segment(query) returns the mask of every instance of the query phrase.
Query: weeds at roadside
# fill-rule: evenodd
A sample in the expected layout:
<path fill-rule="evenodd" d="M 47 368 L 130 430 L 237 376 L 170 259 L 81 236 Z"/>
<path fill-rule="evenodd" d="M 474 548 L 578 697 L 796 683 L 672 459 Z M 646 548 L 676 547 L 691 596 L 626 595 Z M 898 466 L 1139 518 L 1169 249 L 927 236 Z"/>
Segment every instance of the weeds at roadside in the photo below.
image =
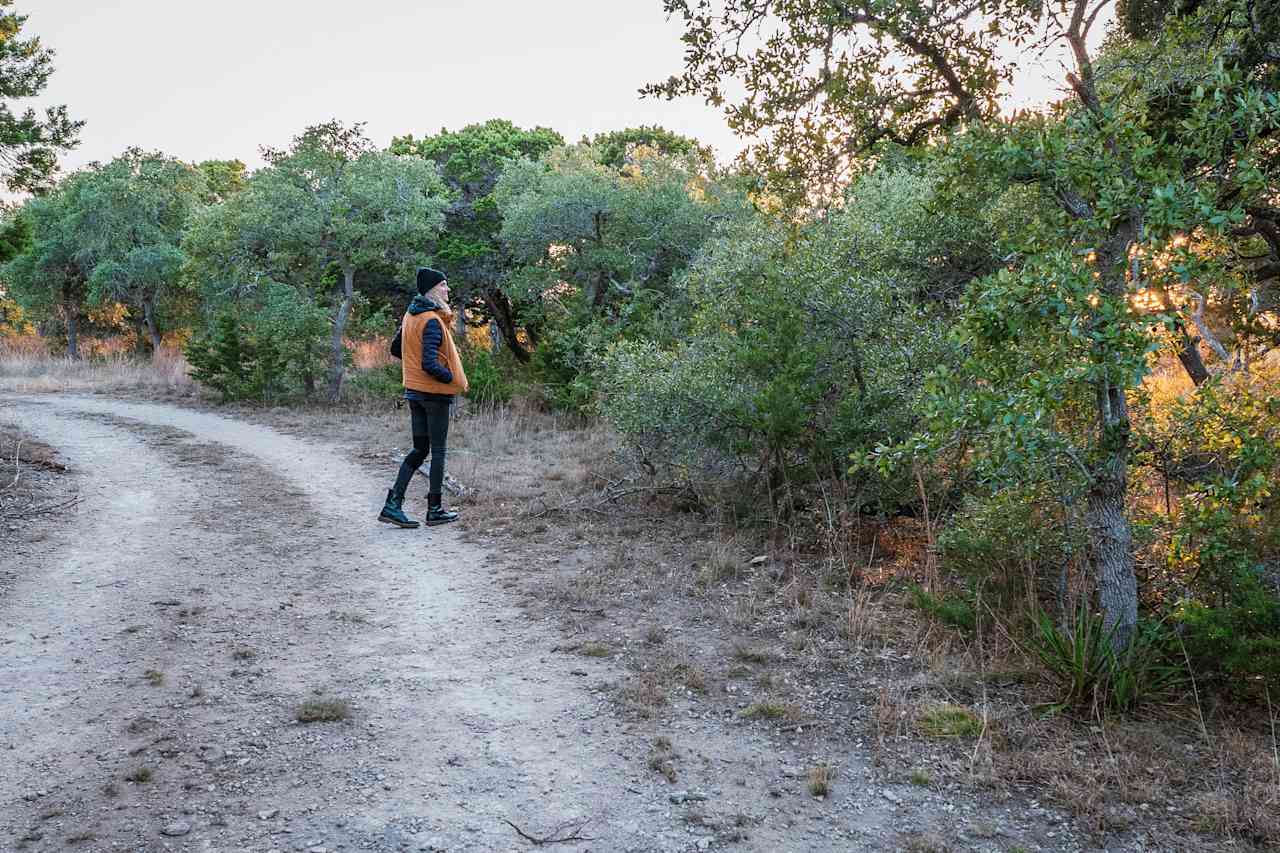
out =
<path fill-rule="evenodd" d="M 655 738 L 648 760 L 649 769 L 664 777 L 668 782 L 674 784 L 678 778 L 674 765 L 675 752 L 671 740 L 663 735 Z"/>
<path fill-rule="evenodd" d="M 807 787 L 810 794 L 815 797 L 823 798 L 830 794 L 831 784 L 835 776 L 834 770 L 829 765 L 817 765 L 808 771 Z"/>
<path fill-rule="evenodd" d="M 236 660 L 243 661 L 254 660 L 257 656 L 257 652 L 249 647 L 237 647 L 232 653 L 232 658 Z"/>
<path fill-rule="evenodd" d="M 295 719 L 300 723 L 307 724 L 321 722 L 336 722 L 346 720 L 350 715 L 350 706 L 345 700 L 337 699 L 313 699 L 303 703 L 295 710 Z"/>
<path fill-rule="evenodd" d="M 797 721 L 802 718 L 802 714 L 796 706 L 786 703 L 771 701 L 764 701 L 751 704 L 738 713 L 741 718 L 749 720 L 780 720 Z"/>
<path fill-rule="evenodd" d="M 67 844 L 78 844 L 96 840 L 97 837 L 95 833 L 91 831 L 84 831 L 70 835 L 67 839 Z"/>
<path fill-rule="evenodd" d="M 767 652 L 741 645 L 735 645 L 733 654 L 735 660 L 745 663 L 760 665 L 769 663 L 770 657 Z"/>
<path fill-rule="evenodd" d="M 923 735 L 933 738 L 961 738 L 978 737 L 984 729 L 982 720 L 970 709 L 949 703 L 943 703 L 924 710 L 917 719 L 918 728 Z"/>
<path fill-rule="evenodd" d="M 127 781 L 138 785 L 150 783 L 153 778 L 153 770 L 149 767 L 143 766 L 139 766 L 123 777 Z"/>
<path fill-rule="evenodd" d="M 601 642 L 588 642 L 581 645 L 578 650 L 581 655 L 587 657 L 602 658 L 611 656 L 613 653 L 612 649 L 606 644 Z"/>
<path fill-rule="evenodd" d="M 163 673 L 155 669 L 148 669 L 142 675 L 150 685 L 155 687 L 162 686 L 165 682 L 165 677 Z"/>

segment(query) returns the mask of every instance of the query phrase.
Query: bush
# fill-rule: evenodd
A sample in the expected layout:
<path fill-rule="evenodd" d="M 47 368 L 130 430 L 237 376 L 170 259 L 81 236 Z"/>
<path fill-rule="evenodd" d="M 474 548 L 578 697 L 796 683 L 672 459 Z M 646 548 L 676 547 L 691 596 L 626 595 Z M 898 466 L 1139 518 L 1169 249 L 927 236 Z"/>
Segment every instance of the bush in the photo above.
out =
<path fill-rule="evenodd" d="M 293 289 L 281 285 L 267 284 L 254 302 L 234 303 L 222 307 L 214 316 L 207 330 L 189 341 L 184 351 L 193 368 L 192 378 L 218 391 L 224 401 L 237 400 L 273 401 L 301 390 L 309 395 L 314 391 L 317 378 L 322 374 L 326 357 L 329 322 L 325 311 L 301 298 Z"/>
<path fill-rule="evenodd" d="M 510 378 L 504 373 L 497 357 L 490 350 L 474 347 L 467 350 L 463 355 L 465 368 L 470 386 L 467 399 L 479 405 L 486 406 L 500 405 L 509 402 L 513 394 L 514 388 Z"/>
<path fill-rule="evenodd" d="M 1020 603 L 1034 611 L 1050 601 L 1056 601 L 1064 590 L 1059 589 L 1062 573 L 1074 556 L 1083 554 L 1083 542 L 1070 540 L 1068 529 L 1076 530 L 1076 540 L 1080 540 L 1080 526 L 1071 528 L 1063 524 L 1061 503 L 1048 484 L 1031 484 L 1006 488 L 993 493 L 966 495 L 958 511 L 938 536 L 938 552 L 942 567 L 963 577 L 972 585 L 983 584 L 1000 604 L 999 612 L 1007 612 Z"/>
<path fill-rule="evenodd" d="M 965 598 L 945 595 L 934 595 L 917 585 L 912 585 L 909 589 L 911 605 L 942 624 L 965 631 L 973 631 L 976 626 L 976 615 L 972 603 Z"/>
<path fill-rule="evenodd" d="M 1167 608 L 1182 637 L 1196 673 L 1237 692 L 1247 692 L 1261 682 L 1280 683 L 1280 501 L 1274 485 L 1280 475 L 1280 396 L 1274 391 L 1278 377 L 1261 368 L 1252 375 L 1243 374 L 1209 382 L 1169 404 L 1148 445 L 1168 449 L 1162 466 L 1171 478 L 1184 480 L 1174 513 L 1156 515 L 1149 524 L 1153 548 L 1159 569 L 1151 595 L 1154 606 Z"/>
<path fill-rule="evenodd" d="M 1089 611 L 1083 602 L 1061 627 L 1045 611 L 1037 614 L 1030 647 L 1059 691 L 1059 698 L 1044 708 L 1051 712 L 1070 709 L 1086 710 L 1099 717 L 1108 712 L 1128 712 L 1143 702 L 1166 694 L 1183 681 L 1185 674 L 1172 652 L 1169 631 L 1160 623 L 1141 622 L 1128 648 L 1120 653 L 1112 648 L 1112 633 L 1105 629 L 1101 615 Z"/>

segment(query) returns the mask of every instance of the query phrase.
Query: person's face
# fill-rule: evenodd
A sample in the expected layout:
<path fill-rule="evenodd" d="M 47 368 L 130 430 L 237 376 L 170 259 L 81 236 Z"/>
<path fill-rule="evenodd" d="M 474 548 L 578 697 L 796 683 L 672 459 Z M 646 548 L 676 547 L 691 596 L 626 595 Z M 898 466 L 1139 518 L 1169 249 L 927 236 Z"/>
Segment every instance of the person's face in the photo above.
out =
<path fill-rule="evenodd" d="M 447 280 L 441 282 L 433 288 L 432 292 L 436 301 L 442 304 L 448 304 L 450 292 Z"/>

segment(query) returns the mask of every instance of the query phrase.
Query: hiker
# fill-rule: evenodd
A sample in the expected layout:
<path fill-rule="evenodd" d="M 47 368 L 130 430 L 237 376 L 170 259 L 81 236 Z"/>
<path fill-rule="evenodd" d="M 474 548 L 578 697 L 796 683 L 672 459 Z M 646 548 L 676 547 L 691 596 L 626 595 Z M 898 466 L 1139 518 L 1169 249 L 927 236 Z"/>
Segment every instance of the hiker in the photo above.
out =
<path fill-rule="evenodd" d="M 449 327 L 453 314 L 448 305 L 449 290 L 446 276 L 438 270 L 423 267 L 417 270 L 416 283 L 417 294 L 409 305 L 391 344 L 391 354 L 401 360 L 404 395 L 410 410 L 414 449 L 403 460 L 395 483 L 379 516 L 379 521 L 405 528 L 417 528 L 420 524 L 405 515 L 402 506 L 408 484 L 426 457 L 430 454 L 427 526 L 433 526 L 455 521 L 459 513 L 442 508 L 442 490 L 449 418 L 456 394 L 467 392 L 469 385 Z"/>

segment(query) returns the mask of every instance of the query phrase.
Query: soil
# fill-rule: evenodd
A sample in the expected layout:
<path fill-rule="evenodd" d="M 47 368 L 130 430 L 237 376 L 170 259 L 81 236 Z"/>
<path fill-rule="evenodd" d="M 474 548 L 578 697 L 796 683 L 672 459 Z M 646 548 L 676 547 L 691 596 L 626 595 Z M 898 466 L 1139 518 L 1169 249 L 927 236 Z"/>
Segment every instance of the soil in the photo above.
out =
<path fill-rule="evenodd" d="M 0 425 L 57 450 L 57 490 L 78 497 L 74 503 L 0 531 L 0 850 L 286 851 L 523 850 L 545 845 L 564 851 L 805 850 L 1077 850 L 1090 848 L 1088 832 L 1039 802 L 882 779 L 851 684 L 797 682 L 785 686 L 802 712 L 779 706 L 780 720 L 748 721 L 744 673 L 707 683 L 675 655 L 684 686 L 657 713 L 644 705 L 648 676 L 629 667 L 610 632 L 635 621 L 628 591 L 602 591 L 610 615 L 545 607 L 528 593 L 531 567 L 492 538 L 469 536 L 464 524 L 411 531 L 375 523 L 393 465 L 374 470 L 347 447 L 223 415 L 165 404 L 55 395 L 0 398 Z M 682 617 L 649 638 L 655 646 L 724 644 L 715 623 Z M 828 793 L 812 783 L 823 766 L 836 774 Z M 592 556 L 588 541 L 563 557 L 566 564 Z M 853 662 L 850 682 L 871 672 Z"/>

